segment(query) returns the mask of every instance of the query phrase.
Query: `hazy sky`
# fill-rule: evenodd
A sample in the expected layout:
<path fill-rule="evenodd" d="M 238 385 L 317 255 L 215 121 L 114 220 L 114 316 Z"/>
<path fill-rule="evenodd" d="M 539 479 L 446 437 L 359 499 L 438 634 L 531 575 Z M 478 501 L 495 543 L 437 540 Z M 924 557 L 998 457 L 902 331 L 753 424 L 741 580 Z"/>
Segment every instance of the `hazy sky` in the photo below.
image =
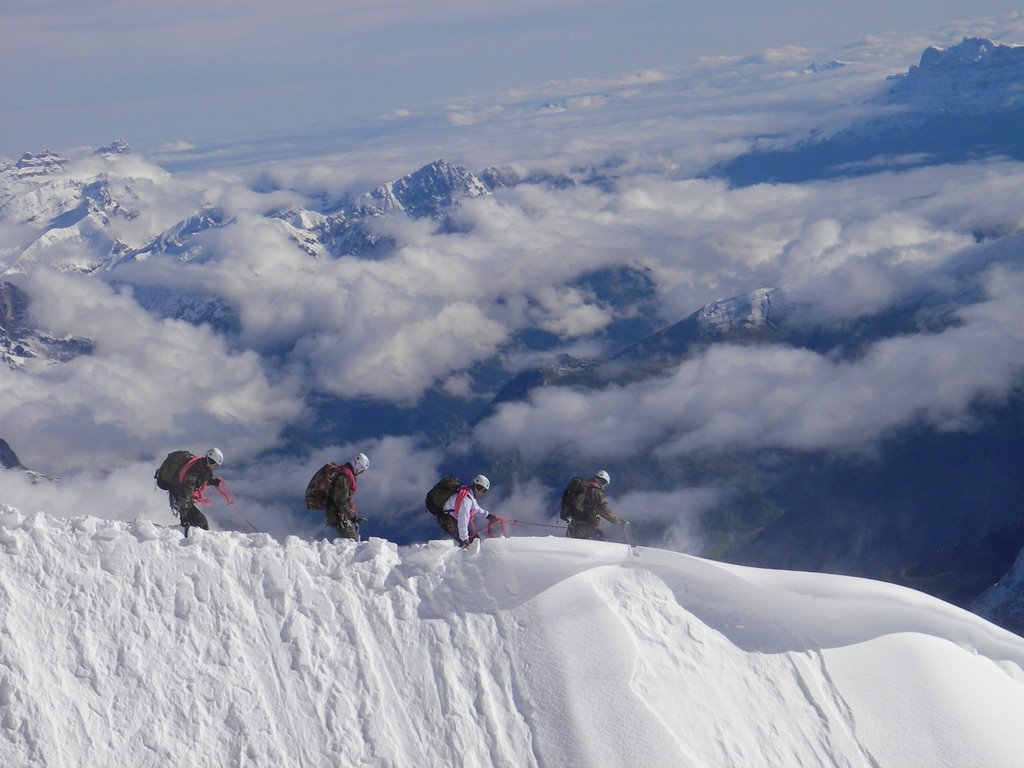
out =
<path fill-rule="evenodd" d="M 129 0 L 5 0 L 0 8 L 0 156 L 16 158 L 23 152 L 105 144 L 119 136 L 141 150 L 176 141 L 198 142 L 269 130 L 288 130 L 429 105 L 454 97 L 492 92 L 556 79 L 613 77 L 641 68 L 677 66 L 703 56 L 749 54 L 777 46 L 836 47 L 872 35 L 911 32 L 962 18 L 1004 14 L 1018 10 L 1016 0 L 977 0 L 969 5 L 951 0 L 861 0 L 855 3 L 823 3 L 816 0 L 689 0 L 517 0 L 511 4 L 464 0 L 296 0 L 286 3 L 275 0 L 181 0 L 170 5 Z"/>

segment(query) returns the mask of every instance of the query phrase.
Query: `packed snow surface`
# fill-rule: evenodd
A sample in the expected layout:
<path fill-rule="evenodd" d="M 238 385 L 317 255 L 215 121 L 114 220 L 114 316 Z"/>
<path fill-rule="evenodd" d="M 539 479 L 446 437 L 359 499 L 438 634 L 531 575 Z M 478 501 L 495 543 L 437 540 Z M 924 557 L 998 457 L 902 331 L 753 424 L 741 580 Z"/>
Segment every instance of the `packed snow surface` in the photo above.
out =
<path fill-rule="evenodd" d="M 1024 640 L 958 608 L 906 588 L 848 577 L 744 568 L 658 550 L 550 537 L 490 539 L 464 552 L 441 540 L 402 548 L 382 539 L 334 543 L 231 532 L 182 532 L 141 520 L 129 523 L 91 518 L 59 519 L 0 507 L 0 766 L 606 766 L 922 766 L 1020 766 L 1024 750 Z"/>

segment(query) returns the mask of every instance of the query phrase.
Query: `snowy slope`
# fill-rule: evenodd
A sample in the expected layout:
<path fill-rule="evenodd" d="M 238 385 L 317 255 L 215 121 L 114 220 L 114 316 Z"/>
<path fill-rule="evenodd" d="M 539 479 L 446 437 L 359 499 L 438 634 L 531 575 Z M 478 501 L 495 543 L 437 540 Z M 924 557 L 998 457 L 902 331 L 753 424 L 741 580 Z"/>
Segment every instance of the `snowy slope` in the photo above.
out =
<path fill-rule="evenodd" d="M 400 548 L 382 539 L 334 544 L 227 532 L 196 533 L 191 539 L 147 521 L 61 520 L 0 506 L 0 764 L 7 766 L 703 766 L 1012 766 L 1024 751 L 1024 640 L 963 611 L 914 591 L 861 579 L 741 568 L 662 551 L 554 538 L 489 539 L 473 554 L 440 541 Z"/>

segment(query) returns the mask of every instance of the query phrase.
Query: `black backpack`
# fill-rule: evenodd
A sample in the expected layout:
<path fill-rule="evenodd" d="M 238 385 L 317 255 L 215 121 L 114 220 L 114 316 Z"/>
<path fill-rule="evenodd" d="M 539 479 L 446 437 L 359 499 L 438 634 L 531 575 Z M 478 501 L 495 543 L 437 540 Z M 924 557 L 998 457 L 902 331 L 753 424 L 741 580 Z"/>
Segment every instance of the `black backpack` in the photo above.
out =
<path fill-rule="evenodd" d="M 441 517 L 445 516 L 443 506 L 448 499 L 462 487 L 460 480 L 456 477 L 452 475 L 446 475 L 437 482 L 426 495 L 425 502 L 426 509 L 436 517 Z"/>
<path fill-rule="evenodd" d="M 571 479 L 562 494 L 560 509 L 560 517 L 564 520 L 584 517 L 583 510 L 588 484 L 582 477 L 576 476 Z"/>
<path fill-rule="evenodd" d="M 182 469 L 189 460 L 195 455 L 186 450 L 178 450 L 168 454 L 156 471 L 154 475 L 157 487 L 163 490 L 170 491 L 180 487 L 179 476 Z"/>

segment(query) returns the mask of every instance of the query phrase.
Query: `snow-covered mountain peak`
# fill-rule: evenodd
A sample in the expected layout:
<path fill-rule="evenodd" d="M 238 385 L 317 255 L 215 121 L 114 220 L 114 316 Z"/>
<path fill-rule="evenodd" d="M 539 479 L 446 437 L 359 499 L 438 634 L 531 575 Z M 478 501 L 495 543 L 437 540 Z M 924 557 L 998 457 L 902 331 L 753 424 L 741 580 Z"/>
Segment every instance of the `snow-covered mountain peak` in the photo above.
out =
<path fill-rule="evenodd" d="M 110 144 L 96 149 L 93 154 L 106 157 L 113 156 L 118 156 L 130 154 L 133 150 L 125 139 L 116 139 Z"/>
<path fill-rule="evenodd" d="M 64 170 L 68 164 L 68 160 L 60 155 L 48 150 L 38 153 L 26 153 L 12 166 L 6 169 L 12 178 L 22 181 L 38 177 L 47 176 Z"/>
<path fill-rule="evenodd" d="M 206 231 L 223 227 L 230 223 L 233 219 L 226 214 L 224 210 L 216 206 L 206 206 L 162 233 L 140 248 L 126 253 L 125 256 L 141 260 L 153 254 L 170 254 L 182 261 L 190 261 L 204 254 L 203 246 L 192 243 L 193 236 Z"/>
<path fill-rule="evenodd" d="M 1024 61 L 1024 46 L 1003 45 L 984 38 L 972 37 L 965 37 L 961 43 L 946 49 L 933 46 L 923 50 L 918 70 L 957 70 L 1011 66 L 1017 66 Z"/>
<path fill-rule="evenodd" d="M 401 211 L 414 218 L 437 217 L 443 210 L 457 203 L 459 199 L 483 196 L 490 193 L 485 183 L 467 169 L 439 159 L 395 181 L 389 182 L 366 194 L 363 199 L 363 204 L 374 212 L 383 214 Z"/>
<path fill-rule="evenodd" d="M 819 74 L 825 72 L 833 71 L 847 66 L 846 62 L 834 59 L 824 62 L 813 62 L 806 67 L 803 71 L 804 74 Z"/>
<path fill-rule="evenodd" d="M 965 114 L 1015 110 L 1024 107 L 1024 46 L 1004 45 L 982 38 L 965 38 L 960 44 L 944 49 L 931 46 L 923 51 L 918 65 L 912 65 L 906 74 L 894 76 L 887 99 L 891 103 L 907 104 L 917 111 Z"/>
<path fill-rule="evenodd" d="M 748 331 L 771 327 L 773 320 L 773 298 L 777 293 L 777 289 L 764 287 L 732 297 L 707 304 L 697 312 L 696 319 L 705 338 L 724 337 Z"/>
<path fill-rule="evenodd" d="M 139 260 L 165 252 L 185 262 L 203 255 L 203 246 L 195 241 L 198 234 L 230 224 L 235 218 L 216 206 L 197 206 L 193 213 L 164 230 L 151 231 L 144 222 L 129 227 L 122 224 L 137 218 L 149 194 L 169 178 L 161 169 L 133 155 L 128 143 L 120 139 L 73 162 L 53 153 L 26 154 L 18 164 L 0 167 L 0 220 L 37 227 L 39 235 L 15 246 L 4 273 L 10 275 L 24 274 L 44 265 L 63 271 L 91 272 L 111 268 L 128 259 Z M 445 227 L 448 211 L 462 200 L 491 194 L 484 182 L 467 169 L 440 159 L 359 197 L 349 198 L 328 214 L 299 207 L 266 213 L 305 251 L 313 257 L 355 255 L 372 258 L 388 251 L 395 243 L 368 224 L 369 220 L 394 215 L 433 219 Z M 86 252 L 90 255 L 68 259 L 67 252 Z"/>
<path fill-rule="evenodd" d="M 87 156 L 70 160 L 54 153 L 26 154 L 17 164 L 0 168 L 0 220 L 34 225 L 44 230 L 68 228 L 89 214 L 98 214 L 100 218 L 115 216 L 132 219 L 137 215 L 139 202 L 136 188 L 140 179 L 151 181 L 162 178 L 162 170 L 141 158 L 133 158 L 127 144 L 120 140 Z M 107 222 L 99 220 L 95 229 L 102 229 Z"/>

